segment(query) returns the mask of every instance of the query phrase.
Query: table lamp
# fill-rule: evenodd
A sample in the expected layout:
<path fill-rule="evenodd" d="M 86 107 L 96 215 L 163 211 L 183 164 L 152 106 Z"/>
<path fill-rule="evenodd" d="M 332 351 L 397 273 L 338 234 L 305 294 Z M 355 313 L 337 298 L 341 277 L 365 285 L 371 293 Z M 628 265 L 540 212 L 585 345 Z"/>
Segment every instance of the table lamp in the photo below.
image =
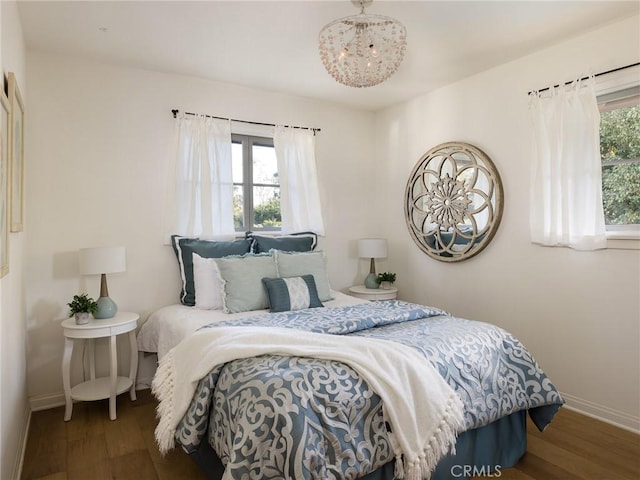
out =
<path fill-rule="evenodd" d="M 125 252 L 125 247 L 97 247 L 81 249 L 79 254 L 80 266 L 80 273 L 87 275 L 101 275 L 101 281 L 100 296 L 97 301 L 98 306 L 98 310 L 93 318 L 102 319 L 112 318 L 117 312 L 117 304 L 109 297 L 106 276 L 105 274 L 123 272 L 126 270 Z"/>
<path fill-rule="evenodd" d="M 375 258 L 385 258 L 387 255 L 387 243 L 386 239 L 370 238 L 365 239 L 360 239 L 358 242 L 358 249 L 359 257 L 364 258 L 370 258 L 370 271 L 365 279 L 364 284 L 366 288 L 373 289 L 379 288 L 379 285 L 376 281 Z"/>

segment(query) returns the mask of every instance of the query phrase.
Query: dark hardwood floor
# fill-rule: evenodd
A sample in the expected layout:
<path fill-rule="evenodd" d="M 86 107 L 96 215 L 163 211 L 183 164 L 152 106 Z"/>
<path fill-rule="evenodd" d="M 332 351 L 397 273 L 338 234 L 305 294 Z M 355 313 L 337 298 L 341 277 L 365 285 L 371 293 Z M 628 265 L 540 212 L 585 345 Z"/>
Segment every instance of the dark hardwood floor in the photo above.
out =
<path fill-rule="evenodd" d="M 23 468 L 22 479 L 60 480 L 129 479 L 135 480 L 202 479 L 206 478 L 189 457 L 179 449 L 175 449 L 162 458 L 155 444 L 154 431 L 157 420 L 155 416 L 156 401 L 148 390 L 137 391 L 137 400 L 132 402 L 127 393 L 118 396 L 116 421 L 109 421 L 107 400 L 92 402 L 79 402 L 74 404 L 72 419 L 68 422 L 63 421 L 64 407 L 35 412 L 32 415 Z"/>
<path fill-rule="evenodd" d="M 107 479 L 138 480 L 157 479 L 161 480 L 176 479 L 200 480 L 205 478 L 188 456 L 179 449 L 175 449 L 164 457 L 160 455 L 154 440 L 156 402 L 148 390 L 138 391 L 138 400 L 132 403 L 127 394 L 118 396 L 118 418 L 114 422 L 108 419 L 108 401 L 75 403 L 71 421 L 63 422 L 64 407 L 33 413 L 30 428 L 22 475 L 23 480 L 96 480 Z M 528 427 L 528 451 L 515 468 L 505 469 L 492 475 L 507 480 L 580 480 L 640 480 L 640 436 L 562 408 L 554 420 L 544 433 L 540 433 L 531 423 Z"/>

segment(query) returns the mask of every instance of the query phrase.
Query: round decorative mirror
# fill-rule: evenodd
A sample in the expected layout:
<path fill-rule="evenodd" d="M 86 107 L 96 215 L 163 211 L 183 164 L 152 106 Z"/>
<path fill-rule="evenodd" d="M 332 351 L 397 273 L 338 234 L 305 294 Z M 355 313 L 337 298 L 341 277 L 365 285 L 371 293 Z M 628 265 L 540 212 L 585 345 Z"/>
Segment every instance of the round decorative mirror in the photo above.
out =
<path fill-rule="evenodd" d="M 430 149 L 416 164 L 410 175 L 405 192 L 405 210 L 407 225 L 412 238 L 422 251 L 434 259 L 447 262 L 454 262 L 470 258 L 482 251 L 495 235 L 502 217 L 503 205 L 503 190 L 499 173 L 491 160 L 483 151 L 472 145 L 459 142 L 447 142 Z"/>

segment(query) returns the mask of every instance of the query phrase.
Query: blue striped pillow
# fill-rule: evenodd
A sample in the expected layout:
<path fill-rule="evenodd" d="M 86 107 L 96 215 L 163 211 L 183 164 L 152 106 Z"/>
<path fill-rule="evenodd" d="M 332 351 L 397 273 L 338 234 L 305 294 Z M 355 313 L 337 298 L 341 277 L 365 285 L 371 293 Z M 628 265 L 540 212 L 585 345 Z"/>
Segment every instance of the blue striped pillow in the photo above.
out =
<path fill-rule="evenodd" d="M 269 306 L 271 312 L 278 312 L 320 307 L 324 307 L 319 298 L 313 274 L 308 274 L 295 277 L 273 278 L 263 278 L 262 282 L 266 289 Z"/>

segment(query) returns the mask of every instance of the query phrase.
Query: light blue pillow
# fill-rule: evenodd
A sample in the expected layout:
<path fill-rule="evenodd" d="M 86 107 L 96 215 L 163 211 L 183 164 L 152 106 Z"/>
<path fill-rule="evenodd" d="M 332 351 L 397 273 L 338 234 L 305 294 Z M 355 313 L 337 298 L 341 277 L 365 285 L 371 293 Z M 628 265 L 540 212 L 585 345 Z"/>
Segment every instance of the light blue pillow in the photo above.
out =
<path fill-rule="evenodd" d="M 216 260 L 224 290 L 223 305 L 225 313 L 234 313 L 264 309 L 268 308 L 268 298 L 262 283 L 262 278 L 269 277 L 277 277 L 277 272 L 273 255 L 248 255 L 232 257 L 217 258 Z"/>
<path fill-rule="evenodd" d="M 266 289 L 270 311 L 277 312 L 315 308 L 324 306 L 319 299 L 313 275 L 310 274 L 297 277 L 279 278 L 263 278 L 262 281 Z"/>
<path fill-rule="evenodd" d="M 325 253 L 321 251 L 296 253 L 298 252 L 285 252 L 276 250 L 271 251 L 275 259 L 277 267 L 277 276 L 282 277 L 294 277 L 309 274 L 313 275 L 320 301 L 324 302 L 333 299 L 328 278 L 326 271 Z"/>

